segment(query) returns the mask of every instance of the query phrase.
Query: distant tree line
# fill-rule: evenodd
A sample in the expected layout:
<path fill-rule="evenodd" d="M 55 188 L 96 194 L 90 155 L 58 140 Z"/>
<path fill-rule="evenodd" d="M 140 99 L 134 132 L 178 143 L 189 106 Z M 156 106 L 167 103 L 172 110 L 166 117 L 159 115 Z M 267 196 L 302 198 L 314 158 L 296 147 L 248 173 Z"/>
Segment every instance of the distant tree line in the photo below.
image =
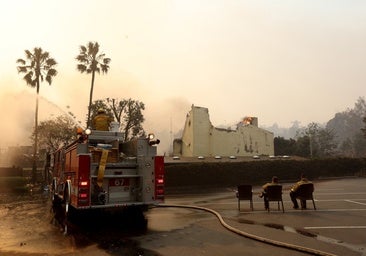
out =
<path fill-rule="evenodd" d="M 321 158 L 342 156 L 343 157 L 366 157 L 366 103 L 364 98 L 360 97 L 356 102 L 354 108 L 335 114 L 335 116 L 324 125 L 316 123 L 310 123 L 307 127 L 303 128 L 298 127 L 294 138 L 287 139 L 280 136 L 274 138 L 274 150 L 276 155 L 295 155 L 310 158 Z"/>

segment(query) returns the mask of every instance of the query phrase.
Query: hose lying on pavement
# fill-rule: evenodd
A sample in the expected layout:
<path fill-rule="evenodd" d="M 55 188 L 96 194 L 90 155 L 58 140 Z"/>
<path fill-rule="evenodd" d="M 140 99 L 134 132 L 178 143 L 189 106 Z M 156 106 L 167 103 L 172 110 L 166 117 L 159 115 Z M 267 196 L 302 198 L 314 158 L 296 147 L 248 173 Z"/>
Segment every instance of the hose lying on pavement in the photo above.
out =
<path fill-rule="evenodd" d="M 211 209 L 203 207 L 187 205 L 165 204 L 158 204 L 157 207 L 166 207 L 187 208 L 201 210 L 212 213 L 213 214 L 218 218 L 220 222 L 226 229 L 239 235 L 245 237 L 261 242 L 269 244 L 280 247 L 302 252 L 313 255 L 330 256 L 335 256 L 337 255 L 333 254 L 306 247 L 296 245 L 282 242 L 262 237 L 251 234 L 235 228 L 227 224 L 219 213 Z"/>

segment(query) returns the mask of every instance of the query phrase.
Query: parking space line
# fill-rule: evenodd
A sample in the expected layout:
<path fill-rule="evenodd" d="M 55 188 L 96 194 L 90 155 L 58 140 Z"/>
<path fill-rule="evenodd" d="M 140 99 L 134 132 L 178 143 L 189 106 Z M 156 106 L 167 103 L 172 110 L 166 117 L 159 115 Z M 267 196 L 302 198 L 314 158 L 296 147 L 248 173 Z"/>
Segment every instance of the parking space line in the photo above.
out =
<path fill-rule="evenodd" d="M 366 229 L 366 226 L 317 226 L 319 227 L 316 226 L 312 227 L 304 227 L 304 229 Z"/>
<path fill-rule="evenodd" d="M 366 203 L 363 203 L 351 200 L 344 200 L 347 202 L 353 203 L 361 205 L 366 205 Z"/>
<path fill-rule="evenodd" d="M 338 193 L 326 192 L 325 193 L 319 192 L 320 193 L 314 192 L 315 197 L 317 195 L 366 195 L 366 193 L 364 192 L 347 192 L 345 193 L 339 192 L 340 193 L 336 192 Z"/>
<path fill-rule="evenodd" d="M 328 202 L 333 202 L 342 201 L 349 200 L 362 201 L 366 201 L 366 198 L 358 198 L 352 199 L 353 198 L 349 199 L 314 199 L 315 201 Z"/>

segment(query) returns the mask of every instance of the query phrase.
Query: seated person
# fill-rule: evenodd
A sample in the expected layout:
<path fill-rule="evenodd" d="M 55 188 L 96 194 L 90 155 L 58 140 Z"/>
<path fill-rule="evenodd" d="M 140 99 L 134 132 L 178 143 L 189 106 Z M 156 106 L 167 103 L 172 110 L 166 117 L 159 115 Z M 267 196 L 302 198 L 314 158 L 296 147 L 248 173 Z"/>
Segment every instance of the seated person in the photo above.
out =
<path fill-rule="evenodd" d="M 296 198 L 298 195 L 298 193 L 297 193 L 300 186 L 303 184 L 311 183 L 307 178 L 305 174 L 302 174 L 301 177 L 301 179 L 293 185 L 290 192 L 290 196 L 291 200 L 293 203 L 293 208 L 295 209 L 299 209 L 299 206 L 297 201 Z M 302 209 L 306 209 L 306 200 L 299 200 L 301 201 L 301 205 Z"/>
<path fill-rule="evenodd" d="M 109 131 L 110 124 L 113 120 L 114 119 L 105 113 L 107 112 L 103 109 L 101 108 L 99 109 L 98 110 L 97 115 L 94 117 L 93 122 L 93 127 L 95 130 L 108 131 Z"/>
<path fill-rule="evenodd" d="M 263 190 L 259 196 L 259 197 L 264 198 L 264 203 L 266 211 L 269 207 L 269 204 L 267 196 L 267 188 L 270 186 L 276 185 L 280 185 L 279 182 L 279 180 L 277 176 L 273 176 L 272 179 L 272 181 L 263 185 L 262 188 Z"/>

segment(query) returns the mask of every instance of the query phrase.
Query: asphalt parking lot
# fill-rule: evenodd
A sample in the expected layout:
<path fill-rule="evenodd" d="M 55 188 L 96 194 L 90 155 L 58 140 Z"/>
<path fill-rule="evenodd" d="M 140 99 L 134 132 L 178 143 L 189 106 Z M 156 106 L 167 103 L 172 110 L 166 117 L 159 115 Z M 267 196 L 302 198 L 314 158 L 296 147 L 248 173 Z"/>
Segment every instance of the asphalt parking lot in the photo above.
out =
<path fill-rule="evenodd" d="M 241 201 L 241 211 L 239 212 L 237 206 L 237 200 L 233 191 L 216 195 L 216 198 L 206 198 L 200 201 L 199 196 L 190 198 L 191 202 L 185 202 L 183 198 L 171 201 L 167 200 L 167 204 L 176 202 L 183 204 L 192 204 L 209 208 L 219 212 L 229 224 L 241 230 L 266 238 L 307 247 L 328 251 L 333 254 L 338 255 L 366 255 L 366 178 L 348 178 L 314 181 L 315 187 L 314 197 L 317 210 L 314 210 L 310 200 L 307 204 L 307 210 L 296 210 L 292 208 L 292 203 L 289 196 L 289 190 L 292 184 L 283 184 L 283 196 L 285 212 L 279 211 L 276 202 L 270 202 L 270 212 L 265 211 L 263 201 L 258 195 L 261 191 L 261 187 L 254 187 L 253 191 L 254 209 L 252 212 L 249 206 L 249 201 Z"/>
<path fill-rule="evenodd" d="M 172 255 L 180 256 L 191 255 L 213 255 L 217 256 L 236 255 L 256 256 L 260 255 L 283 256 L 320 255 L 332 256 L 337 255 L 357 256 L 366 254 L 366 178 L 349 178 L 315 181 L 315 201 L 317 210 L 313 209 L 309 201 L 307 210 L 293 210 L 289 195 L 290 184 L 282 184 L 284 189 L 283 194 L 285 212 L 278 211 L 276 202 L 270 202 L 271 212 L 264 211 L 263 199 L 258 197 L 261 190 L 259 186 L 254 188 L 254 211 L 250 209 L 248 201 L 241 201 L 241 209 L 239 213 L 234 188 L 229 188 L 210 192 L 203 190 L 196 194 L 189 193 L 174 195 L 166 195 L 165 205 L 177 205 L 181 207 L 159 207 L 151 209 L 147 214 L 148 228 L 146 232 L 138 234 L 127 232 L 118 228 L 115 223 L 106 221 L 104 226 L 96 225 L 85 231 L 77 229 L 76 233 L 64 236 L 58 226 L 54 224 L 47 195 L 15 197 L 4 194 L 5 198 L 0 197 L 4 201 L 0 205 L 0 255 L 71 255 L 140 255 L 149 256 Z M 184 205 L 211 209 L 219 213 L 227 225 L 246 234 L 251 234 L 252 238 L 234 233 L 221 225 L 217 216 L 201 209 L 183 208 Z M 310 249 L 310 253 L 302 250 L 294 250 L 293 247 Z M 279 242 L 286 246 L 276 246 Z M 254 236 L 261 239 L 253 239 Z"/>

